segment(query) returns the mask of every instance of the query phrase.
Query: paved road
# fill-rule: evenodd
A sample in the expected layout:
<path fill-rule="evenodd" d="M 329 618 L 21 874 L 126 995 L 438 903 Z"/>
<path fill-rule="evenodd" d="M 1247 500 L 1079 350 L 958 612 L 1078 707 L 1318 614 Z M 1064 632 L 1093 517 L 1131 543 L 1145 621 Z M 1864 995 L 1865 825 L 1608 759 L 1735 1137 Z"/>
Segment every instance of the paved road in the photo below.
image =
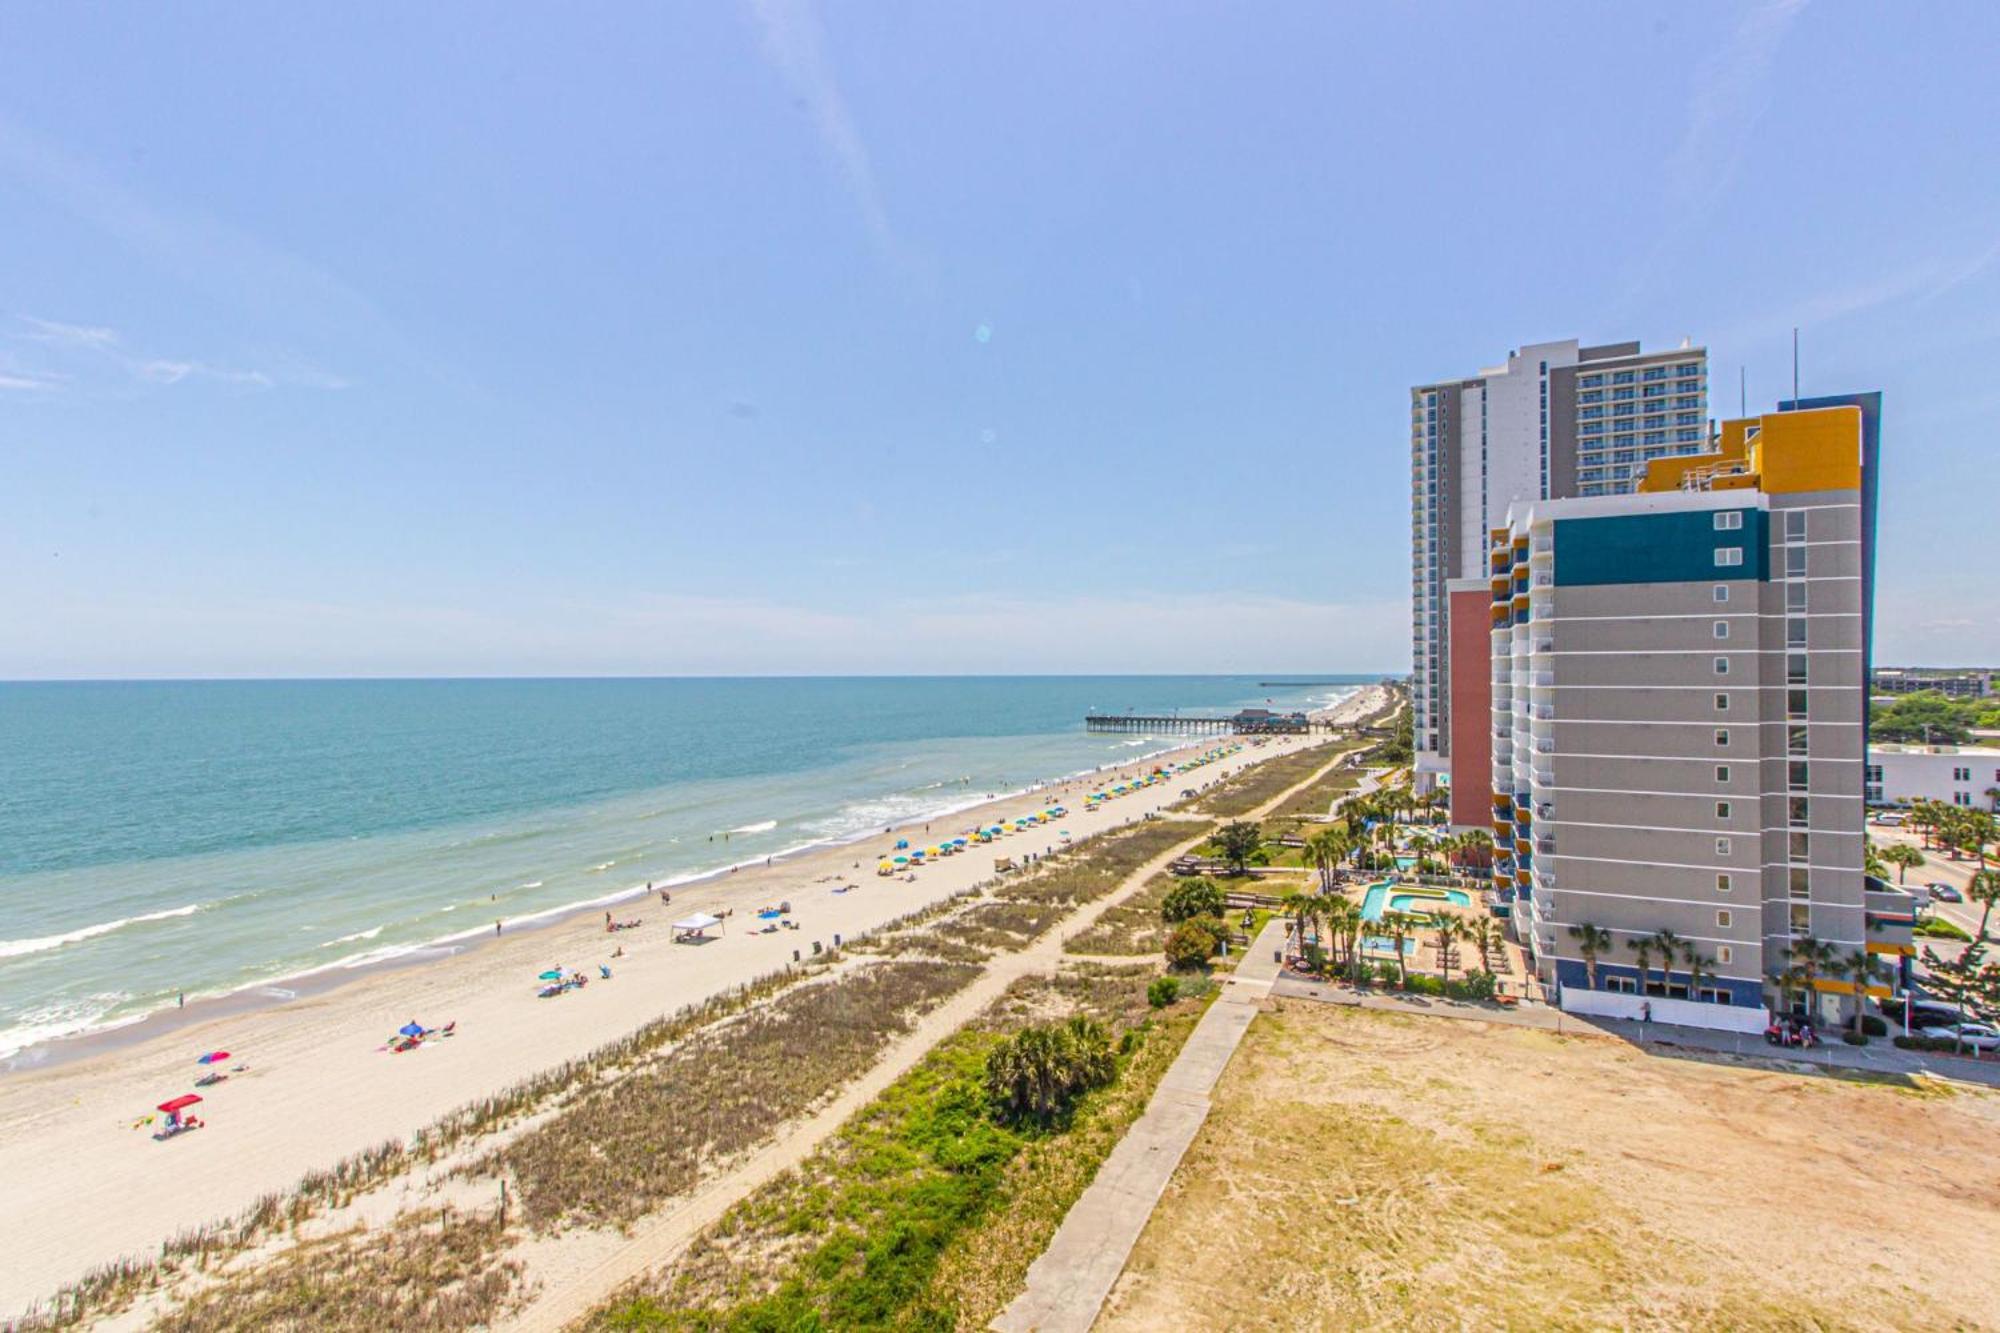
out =
<path fill-rule="evenodd" d="M 1088 1333 L 1169 1179 L 1207 1116 L 1211 1092 L 1278 974 L 1273 952 L 1283 946 L 1285 922 L 1273 917 L 1264 928 L 1163 1077 L 1144 1113 L 1129 1129 L 1067 1215 L 1047 1249 L 1029 1269 L 1023 1291 L 989 1327 L 1009 1333 Z"/>

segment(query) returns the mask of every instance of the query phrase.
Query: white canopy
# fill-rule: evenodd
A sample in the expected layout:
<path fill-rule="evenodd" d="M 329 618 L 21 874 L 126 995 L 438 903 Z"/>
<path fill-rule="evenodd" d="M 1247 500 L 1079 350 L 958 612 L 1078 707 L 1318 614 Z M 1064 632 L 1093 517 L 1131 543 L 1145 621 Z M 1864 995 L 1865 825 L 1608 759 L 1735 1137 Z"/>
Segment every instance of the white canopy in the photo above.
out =
<path fill-rule="evenodd" d="M 677 932 L 697 933 L 721 925 L 720 918 L 706 913 L 698 913 L 685 919 L 672 923 L 672 929 Z"/>

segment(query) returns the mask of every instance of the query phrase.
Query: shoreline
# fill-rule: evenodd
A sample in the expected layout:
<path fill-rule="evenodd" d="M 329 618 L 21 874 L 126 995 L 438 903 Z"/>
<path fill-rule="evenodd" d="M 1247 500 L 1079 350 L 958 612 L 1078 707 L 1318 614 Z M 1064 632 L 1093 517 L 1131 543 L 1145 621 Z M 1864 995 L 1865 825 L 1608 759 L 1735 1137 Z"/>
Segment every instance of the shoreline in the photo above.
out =
<path fill-rule="evenodd" d="M 1215 748 L 1196 739 L 1140 752 L 1119 762 L 1042 779 L 1011 791 L 984 794 L 884 828 L 811 840 L 773 853 L 639 884 L 500 920 L 499 935 L 481 926 L 410 944 L 368 950 L 303 969 L 248 982 L 224 991 L 193 995 L 184 1006 L 167 1005 L 26 1045 L 0 1058 L 0 1085 L 26 1074 L 53 1070 L 158 1038 L 211 1019 L 242 1015 L 324 996 L 379 975 L 444 964 L 470 956 L 502 939 L 559 928 L 591 912 L 649 898 L 662 889 L 675 893 L 699 889 L 746 870 L 778 870 L 803 858 L 835 851 L 998 804 L 1183 753 Z M 1313 711 L 1316 717 L 1338 712 L 1373 687 L 1363 685 L 1331 708 Z M 1203 738 L 1231 744 L 1237 737 Z"/>
<path fill-rule="evenodd" d="M 1059 846 L 1055 827 L 1041 826 L 923 868 L 916 883 L 876 874 L 876 853 L 861 840 L 710 878 L 676 892 L 665 919 L 648 911 L 645 929 L 609 938 L 587 908 L 441 959 L 376 966 L 284 1003 L 211 1004 L 176 1023 L 128 1027 L 99 1038 L 104 1047 L 0 1079 L 0 1168 L 13 1206 L 0 1215 L 0 1246 L 11 1258 L 0 1278 L 0 1313 L 13 1314 L 94 1266 L 151 1250 L 180 1229 L 239 1214 L 262 1195 L 287 1191 L 305 1174 L 390 1139 L 403 1139 L 465 1105 L 602 1047 L 653 1020 L 788 965 L 792 951 L 860 937 L 992 879 L 993 857 L 1043 854 Z M 1042 785 L 1073 808 L 1061 824 L 1076 845 L 1165 809 L 1188 787 L 1201 788 L 1271 758 L 1327 742 L 1324 736 L 1203 739 L 1174 749 L 1187 757 L 1242 739 L 1244 750 L 1085 812 L 1081 794 L 1162 762 L 1161 755 Z M 193 1088 L 199 1051 L 231 1050 L 228 1081 L 203 1090 L 204 1131 L 162 1144 L 140 1120 L 157 1101 Z M 690 948 L 671 942 L 666 922 L 698 912 L 733 913 L 709 945 Z M 404 1054 L 388 1053 L 384 1036 L 413 1017 L 431 1028 L 455 1021 L 457 1035 Z M 534 974 L 553 966 L 590 974 L 587 990 L 539 999 Z M 789 899 L 799 930 L 755 931 L 757 907 Z M 1028 813 L 1022 795 L 980 804 L 999 818 Z M 1365 707 L 1376 692 L 1366 687 L 1342 703 Z M 973 823 L 969 810 L 945 818 L 950 828 Z M 897 826 L 914 838 L 922 822 Z"/>

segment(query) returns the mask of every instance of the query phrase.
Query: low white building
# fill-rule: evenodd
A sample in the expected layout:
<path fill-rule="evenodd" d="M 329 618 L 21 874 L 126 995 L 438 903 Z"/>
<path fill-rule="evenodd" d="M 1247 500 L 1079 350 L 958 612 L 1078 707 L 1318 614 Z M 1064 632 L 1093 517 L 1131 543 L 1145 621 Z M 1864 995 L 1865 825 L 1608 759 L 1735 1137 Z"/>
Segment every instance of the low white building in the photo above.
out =
<path fill-rule="evenodd" d="M 2000 789 L 2000 747 L 1877 743 L 1869 745 L 1864 795 L 1869 805 L 1906 805 L 1918 799 L 1930 799 L 1961 807 L 2000 808 L 1991 792 Z"/>

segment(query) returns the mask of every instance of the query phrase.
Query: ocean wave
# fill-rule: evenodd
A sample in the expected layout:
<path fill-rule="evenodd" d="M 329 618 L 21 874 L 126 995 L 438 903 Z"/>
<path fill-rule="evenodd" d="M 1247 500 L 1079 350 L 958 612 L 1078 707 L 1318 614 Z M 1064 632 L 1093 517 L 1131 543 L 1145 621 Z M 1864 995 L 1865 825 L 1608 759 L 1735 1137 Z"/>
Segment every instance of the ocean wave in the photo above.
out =
<path fill-rule="evenodd" d="M 141 1020 L 143 1014 L 131 1014 L 106 1022 L 106 1017 L 120 1004 L 132 998 L 125 992 L 100 992 L 62 1003 L 40 1006 L 21 1012 L 13 1024 L 0 1030 L 0 1061 L 7 1061 L 7 1067 L 20 1067 L 33 1061 L 17 1062 L 11 1059 L 28 1048 L 94 1030 L 122 1026 Z"/>
<path fill-rule="evenodd" d="M 772 831 L 777 828 L 777 820 L 767 820 L 724 830 L 730 834 L 752 834 Z"/>
<path fill-rule="evenodd" d="M 383 929 L 384 925 L 378 925 L 371 929 L 347 935 L 322 943 L 319 947 L 324 948 L 359 941 L 371 940 L 379 936 Z"/>
<path fill-rule="evenodd" d="M 543 881 L 539 880 L 528 882 L 517 887 L 521 890 L 529 890 L 543 887 Z"/>
<path fill-rule="evenodd" d="M 591 873 L 600 873 L 608 870 L 614 867 L 618 863 L 614 860 L 591 866 Z"/>
<path fill-rule="evenodd" d="M 57 935 L 5 941 L 0 941 L 0 958 L 24 956 L 43 952 L 108 934 L 138 924 L 193 915 L 209 904 L 193 904 L 182 907 L 105 922 Z"/>

